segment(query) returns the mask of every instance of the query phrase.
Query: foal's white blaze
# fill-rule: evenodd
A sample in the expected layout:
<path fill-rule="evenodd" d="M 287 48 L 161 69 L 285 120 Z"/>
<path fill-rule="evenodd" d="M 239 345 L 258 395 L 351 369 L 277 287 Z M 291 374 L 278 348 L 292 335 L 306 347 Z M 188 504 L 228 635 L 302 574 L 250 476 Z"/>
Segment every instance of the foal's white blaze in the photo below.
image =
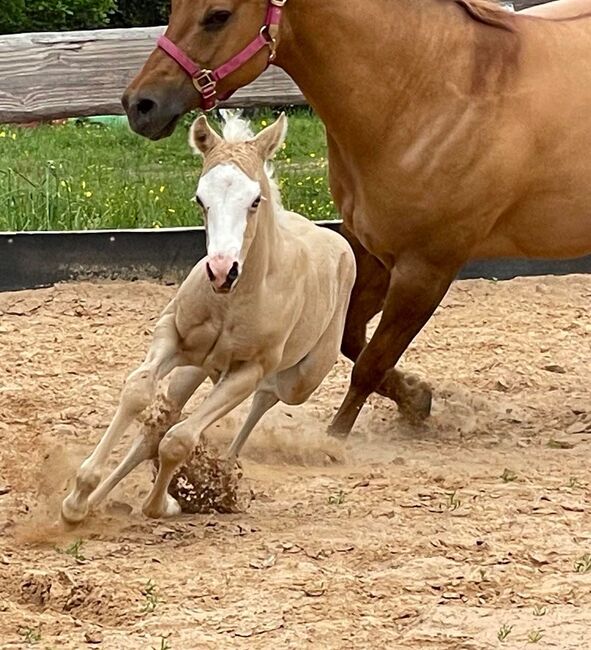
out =
<path fill-rule="evenodd" d="M 238 274 L 241 269 L 247 252 L 244 248 L 244 240 L 249 214 L 253 204 L 260 195 L 260 184 L 247 176 L 243 171 L 233 164 L 220 164 L 201 177 L 198 186 L 197 195 L 205 209 L 206 215 L 207 249 L 208 256 L 207 261 L 214 286 L 218 288 L 223 287 L 234 264 L 238 262 Z"/>

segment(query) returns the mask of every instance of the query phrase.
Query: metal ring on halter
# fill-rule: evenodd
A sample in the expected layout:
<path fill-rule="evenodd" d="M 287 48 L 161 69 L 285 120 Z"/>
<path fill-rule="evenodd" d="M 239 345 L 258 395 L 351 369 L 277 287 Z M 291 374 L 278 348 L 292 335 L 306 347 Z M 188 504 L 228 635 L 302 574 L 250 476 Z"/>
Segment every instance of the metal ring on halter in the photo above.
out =
<path fill-rule="evenodd" d="M 270 50 L 269 57 L 269 62 L 271 63 L 275 60 L 276 56 L 277 45 L 277 39 L 271 35 L 269 25 L 264 25 L 260 31 L 260 35 L 264 37 Z"/>

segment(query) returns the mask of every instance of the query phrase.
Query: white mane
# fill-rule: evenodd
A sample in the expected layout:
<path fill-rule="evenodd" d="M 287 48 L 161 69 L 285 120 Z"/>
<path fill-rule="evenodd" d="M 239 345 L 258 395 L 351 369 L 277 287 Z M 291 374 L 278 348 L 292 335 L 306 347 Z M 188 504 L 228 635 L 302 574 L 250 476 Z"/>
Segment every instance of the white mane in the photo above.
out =
<path fill-rule="evenodd" d="M 240 110 L 219 109 L 223 121 L 222 134 L 225 141 L 232 144 L 236 144 L 248 141 L 254 138 L 255 134 L 249 121 L 243 118 Z M 274 175 L 274 167 L 269 161 L 265 165 L 265 172 L 267 176 L 270 187 L 271 196 L 270 198 L 279 215 L 284 210 L 279 187 Z"/>

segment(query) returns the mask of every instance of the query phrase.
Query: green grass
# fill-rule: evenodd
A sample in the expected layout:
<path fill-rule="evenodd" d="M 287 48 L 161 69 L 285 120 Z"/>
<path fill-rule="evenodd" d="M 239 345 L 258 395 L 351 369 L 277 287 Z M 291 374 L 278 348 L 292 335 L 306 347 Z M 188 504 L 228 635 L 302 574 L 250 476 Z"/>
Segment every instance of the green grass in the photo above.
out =
<path fill-rule="evenodd" d="M 171 138 L 156 143 L 150 142 L 132 133 L 125 123 L 107 126 L 83 120 L 62 125 L 44 126 L 33 129 L 0 125 L 0 231 L 37 230 L 73 230 L 117 228 L 194 226 L 201 224 L 199 212 L 192 201 L 200 169 L 200 159 L 190 152 L 186 141 L 189 122 L 187 118 Z M 328 190 L 325 137 L 321 122 L 306 109 L 293 109 L 290 113 L 290 126 L 286 146 L 277 154 L 276 167 L 285 206 L 316 220 L 338 218 Z M 270 110 L 250 112 L 255 130 L 259 130 L 274 118 Z"/>

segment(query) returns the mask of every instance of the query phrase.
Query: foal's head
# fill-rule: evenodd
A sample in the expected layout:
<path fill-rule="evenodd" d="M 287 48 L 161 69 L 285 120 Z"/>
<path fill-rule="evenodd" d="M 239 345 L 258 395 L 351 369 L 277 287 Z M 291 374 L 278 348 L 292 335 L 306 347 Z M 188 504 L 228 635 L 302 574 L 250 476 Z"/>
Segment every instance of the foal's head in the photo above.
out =
<path fill-rule="evenodd" d="M 219 293 L 227 293 L 235 287 L 257 230 L 257 225 L 272 202 L 271 189 L 265 166 L 283 142 L 287 128 L 287 119 L 283 113 L 276 122 L 254 136 L 247 122 L 238 118 L 231 118 L 226 122 L 223 139 L 213 130 L 204 116 L 200 116 L 191 127 L 189 142 L 194 151 L 202 154 L 204 158 L 203 170 L 197 187 L 196 200 L 203 210 L 207 236 L 207 254 L 206 271 L 214 290 Z"/>

